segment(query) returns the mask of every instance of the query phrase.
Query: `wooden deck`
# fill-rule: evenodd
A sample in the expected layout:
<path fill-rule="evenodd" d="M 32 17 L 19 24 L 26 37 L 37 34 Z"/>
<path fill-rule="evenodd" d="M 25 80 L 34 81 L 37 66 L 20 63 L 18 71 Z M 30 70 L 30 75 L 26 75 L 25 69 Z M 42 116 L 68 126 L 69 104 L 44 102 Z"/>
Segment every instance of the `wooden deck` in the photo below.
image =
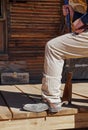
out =
<path fill-rule="evenodd" d="M 74 83 L 73 86 L 72 105 L 65 107 L 59 113 L 55 114 L 51 114 L 45 111 L 41 113 L 35 113 L 24 111 L 22 109 L 23 105 L 27 103 L 34 102 L 39 102 L 41 98 L 41 86 L 40 84 L 34 85 L 1 85 L 0 88 L 0 130 L 41 130 L 53 130 L 62 129 L 81 128 L 88 128 L 88 83 Z M 62 86 L 62 91 L 64 87 L 64 83 Z"/>

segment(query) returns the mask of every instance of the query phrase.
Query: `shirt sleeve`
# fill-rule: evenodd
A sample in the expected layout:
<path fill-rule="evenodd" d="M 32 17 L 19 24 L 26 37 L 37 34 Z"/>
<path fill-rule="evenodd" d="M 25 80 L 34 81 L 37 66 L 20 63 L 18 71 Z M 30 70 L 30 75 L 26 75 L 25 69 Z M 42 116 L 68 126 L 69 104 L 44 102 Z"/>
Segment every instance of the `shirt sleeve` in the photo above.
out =
<path fill-rule="evenodd" d="M 83 14 L 76 11 L 74 11 L 74 14 L 72 22 L 73 22 L 77 19 L 83 16 Z"/>
<path fill-rule="evenodd" d="M 80 13 L 75 11 L 74 14 L 72 23 L 73 22 L 77 19 L 80 18 L 81 18 L 81 21 L 86 25 L 88 25 L 88 12 L 84 14 Z"/>
<path fill-rule="evenodd" d="M 81 21 L 86 25 L 88 25 L 88 13 L 86 13 L 82 16 L 81 17 Z"/>

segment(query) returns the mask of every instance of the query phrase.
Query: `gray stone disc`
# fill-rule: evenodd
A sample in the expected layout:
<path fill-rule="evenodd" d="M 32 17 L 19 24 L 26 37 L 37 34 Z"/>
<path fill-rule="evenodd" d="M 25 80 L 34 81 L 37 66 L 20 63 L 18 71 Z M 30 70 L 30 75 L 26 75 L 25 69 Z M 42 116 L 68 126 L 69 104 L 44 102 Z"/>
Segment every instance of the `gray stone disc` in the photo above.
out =
<path fill-rule="evenodd" d="M 47 104 L 43 103 L 37 103 L 35 104 L 27 104 L 23 106 L 23 109 L 27 111 L 34 112 L 42 112 L 46 110 L 48 110 L 48 108 L 49 108 Z"/>

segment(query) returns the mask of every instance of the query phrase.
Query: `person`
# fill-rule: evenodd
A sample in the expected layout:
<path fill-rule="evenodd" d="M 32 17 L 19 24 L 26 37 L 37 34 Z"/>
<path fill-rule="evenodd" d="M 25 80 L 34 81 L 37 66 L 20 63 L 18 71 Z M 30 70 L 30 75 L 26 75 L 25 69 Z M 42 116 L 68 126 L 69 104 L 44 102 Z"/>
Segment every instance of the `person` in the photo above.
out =
<path fill-rule="evenodd" d="M 72 21 L 72 26 L 73 32 L 70 32 L 66 34 L 62 35 L 50 40 L 46 45 L 45 48 L 45 53 L 44 68 L 44 72 L 42 81 L 42 85 L 41 89 L 43 102 L 40 106 L 34 104 L 34 106 L 32 104 L 32 108 L 30 108 L 30 105 L 28 104 L 24 105 L 24 109 L 32 111 L 34 109 L 32 109 L 34 107 L 36 112 L 37 112 L 38 109 L 38 112 L 48 109 L 51 113 L 55 112 L 59 112 L 60 111 L 62 107 L 61 94 L 61 89 L 60 91 L 61 85 L 62 73 L 65 59 L 75 58 L 79 58 L 88 57 L 88 27 L 87 29 L 88 21 L 88 9 L 85 14 L 82 14 L 78 12 L 74 11 L 74 10 L 71 5 L 63 5 L 62 10 L 63 8 L 63 15 L 65 16 L 69 15 L 68 14 L 70 10 L 70 14 Z"/>

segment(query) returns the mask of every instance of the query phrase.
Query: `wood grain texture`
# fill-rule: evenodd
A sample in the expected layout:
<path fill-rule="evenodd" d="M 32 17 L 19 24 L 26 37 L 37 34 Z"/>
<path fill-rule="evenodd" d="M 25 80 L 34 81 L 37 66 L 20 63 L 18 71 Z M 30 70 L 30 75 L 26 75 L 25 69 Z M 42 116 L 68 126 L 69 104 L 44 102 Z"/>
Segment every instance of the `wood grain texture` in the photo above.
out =
<path fill-rule="evenodd" d="M 59 29 L 61 14 L 61 8 L 62 2 L 57 0 L 56 1 L 51 0 L 46 1 L 27 1 L 27 3 L 23 3 L 19 2 L 20 3 L 15 2 L 10 4 L 9 6 L 10 16 L 10 25 L 9 30 L 10 28 L 9 34 L 10 38 L 9 36 L 10 43 L 9 41 L 9 52 L 14 55 L 11 56 L 16 56 L 13 54 L 20 53 L 19 58 L 22 53 L 27 53 L 27 49 L 29 52 L 29 57 L 34 57 L 34 53 L 36 53 L 36 56 L 39 56 L 39 53 L 37 52 L 40 52 L 42 57 L 43 57 L 44 51 L 44 47 L 47 41 L 52 38 L 59 34 L 59 31 L 56 31 Z M 41 49 L 41 44 L 43 44 L 43 49 L 42 47 Z M 29 43 L 26 44 L 26 43 L 28 39 Z M 37 44 L 34 46 L 33 48 L 33 44 Z M 25 48 L 23 49 L 22 49 L 24 46 L 25 44 Z M 32 55 L 30 55 L 30 52 L 32 52 Z M 36 49 L 37 47 L 38 51 L 34 49 Z M 35 39 L 37 40 L 34 41 L 34 39 Z M 19 45 L 20 47 L 20 48 L 18 47 Z M 37 41 L 38 39 L 38 42 L 35 41 Z M 13 47 L 14 45 L 14 49 Z M 32 45 L 32 49 L 31 47 Z M 40 49 L 39 47 L 40 45 Z M 42 51 L 40 50 L 42 49 Z M 25 58 L 27 58 L 26 56 Z"/>
<path fill-rule="evenodd" d="M 1 95 L 1 91 L 0 93 L 0 121 L 5 120 L 10 120 L 12 118 L 12 114 L 6 103 L 4 101 Z"/>
<path fill-rule="evenodd" d="M 12 119 L 21 119 L 28 118 L 45 117 L 46 116 L 46 112 L 39 113 L 35 113 L 29 112 L 23 110 L 23 106 L 24 104 L 33 103 L 32 99 L 31 98 L 27 98 L 29 97 L 23 93 L 18 89 L 14 86 L 1 86 L 0 88 L 1 92 L 7 103 L 11 111 L 12 115 Z"/>
<path fill-rule="evenodd" d="M 35 77 L 40 79 L 42 77 L 43 67 L 44 54 L 45 48 L 45 44 L 51 39 L 59 35 L 60 35 L 61 14 L 62 9 L 61 7 L 63 2 L 60 0 L 45 0 L 41 1 L 37 0 L 38 1 L 32 0 L 33 1 L 27 0 L 23 3 L 22 1 L 18 2 L 14 1 L 15 2 L 8 2 L 8 41 L 9 59 L 7 60 L 11 60 L 16 61 L 16 60 L 20 61 L 24 60 L 25 62 L 26 60 L 28 61 L 27 68 L 28 66 L 27 70 L 31 73 L 30 74 L 33 80 L 35 80 Z M 24 69 L 26 72 L 26 69 L 24 65 Z"/>
<path fill-rule="evenodd" d="M 3 130 L 8 130 L 12 129 L 10 130 L 14 129 L 13 130 L 17 129 L 20 130 L 25 130 L 23 129 L 27 130 L 29 129 L 36 130 L 41 130 L 42 127 L 42 130 L 46 130 L 44 129 L 51 130 L 58 130 L 56 129 L 61 130 L 65 129 L 78 128 L 88 128 L 88 122 L 85 121 L 85 118 L 86 114 L 83 114 L 81 118 L 80 115 L 80 114 L 78 115 L 72 115 L 64 116 L 64 118 L 62 117 L 47 117 L 46 120 L 43 118 L 32 119 L 20 120 L 16 120 L 10 121 L 0 122 L 0 129 Z M 80 117 L 80 120 L 77 118 Z M 87 119 L 88 121 L 88 118 L 86 118 Z"/>
<path fill-rule="evenodd" d="M 72 102 L 72 104 L 68 106 L 63 107 L 63 109 L 59 112 L 55 114 L 47 113 L 49 112 L 36 113 L 25 111 L 23 111 L 22 106 L 23 108 L 23 104 L 30 103 L 39 103 L 37 102 L 41 101 L 41 84 L 37 84 L 33 85 L 34 84 L 22 85 L 1 85 L 0 88 L 0 130 L 15 130 L 16 128 L 20 130 L 26 130 L 30 129 L 35 130 L 40 130 L 42 126 L 42 130 L 46 130 L 44 129 L 51 130 L 62 129 L 81 128 L 88 128 L 88 98 L 83 96 L 85 93 L 85 89 L 87 85 L 87 83 L 81 84 L 76 83 L 72 86 L 75 87 L 75 94 L 73 89 Z M 79 87 L 80 89 L 79 93 L 77 87 Z M 85 86 L 83 90 L 82 88 L 82 85 Z M 62 89 L 64 85 L 63 83 L 62 87 Z M 82 97 L 81 94 L 81 90 L 82 92 Z M 77 88 L 77 92 L 76 89 L 76 87 Z M 9 121 L 4 121 L 7 120 Z M 80 95 L 79 94 L 80 91 Z"/>

